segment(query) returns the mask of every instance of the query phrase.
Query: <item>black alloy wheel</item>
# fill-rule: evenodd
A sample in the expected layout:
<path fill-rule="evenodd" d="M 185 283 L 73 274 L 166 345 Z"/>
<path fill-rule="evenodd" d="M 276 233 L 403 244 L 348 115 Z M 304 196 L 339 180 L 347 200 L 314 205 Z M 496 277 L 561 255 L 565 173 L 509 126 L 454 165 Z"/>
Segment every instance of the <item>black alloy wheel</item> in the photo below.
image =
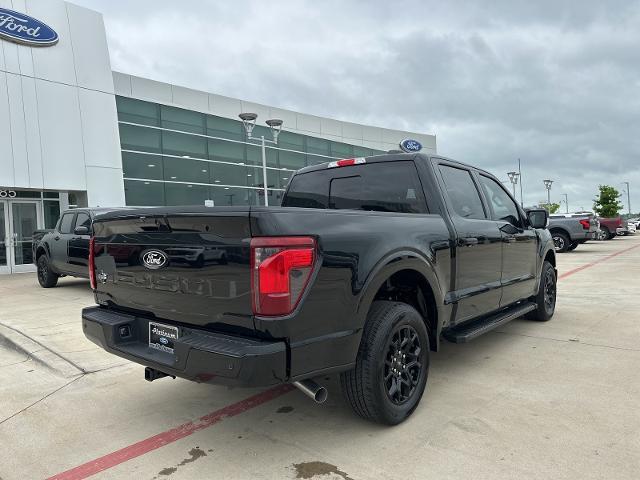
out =
<path fill-rule="evenodd" d="M 556 277 L 555 272 L 551 269 L 546 269 L 545 273 L 544 282 L 544 303 L 545 311 L 547 315 L 552 316 L 555 310 L 557 288 L 556 287 Z"/>
<path fill-rule="evenodd" d="M 420 380 L 422 372 L 422 364 L 419 359 L 422 349 L 419 336 L 415 329 L 409 325 L 401 325 L 394 333 L 388 345 L 383 376 L 383 380 L 388 397 L 394 404 L 399 405 L 403 404 L 409 400 L 415 392 Z"/>
<path fill-rule="evenodd" d="M 40 285 L 44 288 L 51 288 L 56 286 L 58 281 L 59 275 L 52 271 L 49 264 L 47 255 L 45 253 L 38 258 L 37 263 L 37 278 Z"/>

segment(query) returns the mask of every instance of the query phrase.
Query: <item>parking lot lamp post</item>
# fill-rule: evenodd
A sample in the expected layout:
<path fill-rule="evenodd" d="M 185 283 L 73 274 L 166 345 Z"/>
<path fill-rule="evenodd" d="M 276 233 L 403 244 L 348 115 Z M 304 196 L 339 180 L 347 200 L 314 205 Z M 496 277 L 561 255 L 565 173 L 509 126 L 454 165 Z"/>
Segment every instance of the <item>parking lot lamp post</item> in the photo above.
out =
<path fill-rule="evenodd" d="M 630 216 L 631 214 L 630 193 L 630 186 L 628 181 L 624 181 L 626 182 L 621 182 L 626 185 L 627 200 L 628 212 Z"/>
<path fill-rule="evenodd" d="M 268 141 L 262 134 L 259 139 L 252 136 L 252 132 L 255 126 L 258 115 L 254 113 L 242 113 L 238 115 L 242 122 L 247 134 L 247 139 L 251 141 L 259 141 L 261 146 L 263 181 L 264 201 L 264 205 L 268 206 L 267 166 L 266 151 L 266 143 L 277 145 L 278 141 L 278 137 L 282 127 L 283 121 L 279 119 L 270 119 L 265 122 L 271 131 L 273 139 Z"/>
<path fill-rule="evenodd" d="M 547 190 L 547 194 L 548 198 L 547 207 L 549 209 L 551 204 L 550 199 L 550 192 L 553 181 L 549 179 L 544 179 L 546 180 L 543 180 L 545 187 Z"/>
<path fill-rule="evenodd" d="M 565 203 L 566 211 L 567 215 L 569 213 L 568 200 L 568 196 L 565 192 L 565 194 L 561 194 L 565 197 Z"/>
<path fill-rule="evenodd" d="M 514 198 L 516 198 L 516 186 L 518 182 L 518 179 L 520 174 L 518 172 L 512 171 L 507 173 L 509 177 L 509 179 L 512 185 Z"/>

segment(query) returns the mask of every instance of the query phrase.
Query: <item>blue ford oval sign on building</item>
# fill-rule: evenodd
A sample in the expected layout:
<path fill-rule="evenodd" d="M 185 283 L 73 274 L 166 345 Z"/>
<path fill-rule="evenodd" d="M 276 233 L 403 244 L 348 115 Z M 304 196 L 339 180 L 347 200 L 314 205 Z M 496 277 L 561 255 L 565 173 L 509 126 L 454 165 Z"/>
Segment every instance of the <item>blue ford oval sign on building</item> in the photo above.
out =
<path fill-rule="evenodd" d="M 405 152 L 408 153 L 414 153 L 419 152 L 422 148 L 422 147 L 421 143 L 416 140 L 410 139 L 406 139 L 401 141 L 399 147 Z"/>
<path fill-rule="evenodd" d="M 44 23 L 34 18 L 24 14 L 7 9 L 0 8 L 0 37 L 13 42 L 31 46 L 50 46 L 58 43 L 58 35 L 53 29 Z"/>

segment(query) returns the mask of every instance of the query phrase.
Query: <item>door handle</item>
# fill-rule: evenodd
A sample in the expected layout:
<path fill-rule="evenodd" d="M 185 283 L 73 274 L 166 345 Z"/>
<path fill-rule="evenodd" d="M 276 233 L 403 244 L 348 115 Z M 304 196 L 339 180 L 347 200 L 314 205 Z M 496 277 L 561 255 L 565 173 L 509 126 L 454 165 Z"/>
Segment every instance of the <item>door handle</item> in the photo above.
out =
<path fill-rule="evenodd" d="M 478 238 L 474 237 L 465 237 L 459 239 L 459 244 L 465 246 L 471 246 L 476 245 L 479 243 Z"/>
<path fill-rule="evenodd" d="M 508 243 L 512 243 L 516 242 L 516 238 L 513 236 L 507 236 L 503 237 L 503 242 Z"/>

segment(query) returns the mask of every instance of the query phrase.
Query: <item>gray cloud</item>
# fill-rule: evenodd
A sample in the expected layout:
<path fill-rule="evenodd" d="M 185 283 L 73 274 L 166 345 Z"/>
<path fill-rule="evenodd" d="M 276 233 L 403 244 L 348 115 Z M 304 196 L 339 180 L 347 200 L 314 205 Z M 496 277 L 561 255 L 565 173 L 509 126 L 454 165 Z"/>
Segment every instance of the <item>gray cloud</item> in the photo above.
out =
<path fill-rule="evenodd" d="M 541 179 L 554 178 L 553 200 L 558 201 L 567 192 L 571 209 L 590 208 L 599 183 L 611 184 L 621 190 L 623 180 L 632 182 L 632 206 L 640 210 L 640 171 L 639 165 L 640 5 L 637 1 L 521 2 L 504 0 L 495 2 L 355 1 L 206 1 L 174 2 L 166 0 L 127 2 L 120 0 L 74 0 L 105 15 L 113 69 L 250 100 L 351 121 L 437 134 L 439 153 L 489 169 L 502 178 L 522 159 L 526 203 L 530 204 L 547 198 Z"/>

